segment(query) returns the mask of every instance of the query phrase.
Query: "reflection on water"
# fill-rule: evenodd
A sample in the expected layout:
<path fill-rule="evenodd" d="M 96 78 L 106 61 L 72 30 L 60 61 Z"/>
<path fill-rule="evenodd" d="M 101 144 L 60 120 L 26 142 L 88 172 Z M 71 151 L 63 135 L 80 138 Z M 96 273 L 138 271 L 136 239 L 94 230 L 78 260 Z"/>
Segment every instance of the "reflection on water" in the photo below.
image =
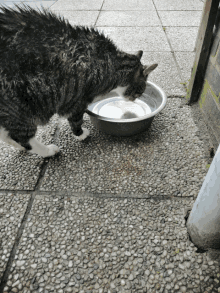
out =
<path fill-rule="evenodd" d="M 142 117 L 152 112 L 151 108 L 144 102 L 141 100 L 137 99 L 133 102 L 127 100 L 120 97 L 112 97 L 105 100 L 98 102 L 94 108 L 93 107 L 93 112 L 103 117 L 118 119 L 129 119 Z"/>
<path fill-rule="evenodd" d="M 121 118 L 123 119 L 127 119 L 138 118 L 138 116 L 136 114 L 129 111 L 128 111 L 126 112 L 125 112 Z"/>

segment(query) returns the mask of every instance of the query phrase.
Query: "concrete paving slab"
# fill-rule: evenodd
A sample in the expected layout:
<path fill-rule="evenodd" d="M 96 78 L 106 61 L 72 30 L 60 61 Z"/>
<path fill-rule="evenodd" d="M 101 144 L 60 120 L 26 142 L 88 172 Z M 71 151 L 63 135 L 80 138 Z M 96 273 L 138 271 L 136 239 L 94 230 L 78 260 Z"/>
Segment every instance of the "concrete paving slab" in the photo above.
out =
<path fill-rule="evenodd" d="M 198 32 L 198 27 L 166 27 L 166 32 L 169 39 L 172 47 L 174 51 L 186 51 L 193 52 L 194 50 Z"/>
<path fill-rule="evenodd" d="M 207 163 L 204 157 L 203 144 L 201 138 L 197 136 L 198 129 L 193 119 L 190 106 L 182 105 L 182 99 L 178 98 L 169 98 L 166 107 L 154 120 L 149 130 L 132 137 L 114 137 L 98 131 L 91 124 L 88 115 L 85 115 L 83 126 L 90 130 L 90 136 L 85 141 L 81 142 L 76 141 L 72 133 L 68 122 L 64 119 L 60 120 L 60 131 L 58 144 L 61 150 L 60 156 L 51 159 L 42 182 L 41 191 L 60 191 L 67 190 L 73 192 L 99 194 L 111 194 L 115 195 L 148 197 L 153 196 L 197 196 L 207 171 L 206 167 Z"/>
<path fill-rule="evenodd" d="M 178 71 L 177 66 L 175 63 L 172 53 L 168 52 L 144 52 L 142 59 L 142 63 L 148 65 L 156 63 L 158 63 L 158 67 L 153 71 L 149 77 L 149 81 L 150 81 L 154 82 L 160 86 L 161 86 L 168 96 L 171 95 L 183 95 L 183 97 L 186 93 L 181 81 Z"/>
<path fill-rule="evenodd" d="M 28 194 L 8 193 L 4 193 L 0 192 L 0 283 L 8 261 L 12 247 L 13 247 L 18 230 L 21 224 L 22 219 L 26 210 L 30 195 Z"/>
<path fill-rule="evenodd" d="M 4 292 L 20 292 L 24 293 L 31 292 L 92 292 L 96 293 L 105 292 L 153 292 L 202 292 L 218 292 L 219 270 L 218 263 L 205 254 L 196 254 L 194 246 L 188 241 L 184 218 L 185 214 L 185 208 L 192 206 L 192 201 L 188 199 L 175 199 L 158 201 L 142 199 L 138 200 L 132 199 L 89 198 L 85 197 L 58 196 L 54 194 L 50 196 L 36 196 L 33 206 L 16 254 Z"/>
<path fill-rule="evenodd" d="M 4 0 L 0 0 L 0 5 L 7 5 L 7 3 L 17 3 L 17 4 L 22 2 L 17 0 L 18 1 L 10 1 Z"/>
<path fill-rule="evenodd" d="M 202 1 L 198 0 L 186 0 L 182 1 L 170 0 L 162 0 L 164 1 L 158 0 L 154 0 L 154 4 L 155 4 L 157 10 L 186 10 L 190 11 L 191 10 L 202 10 L 204 5 L 204 4 Z"/>
<path fill-rule="evenodd" d="M 160 26 L 160 21 L 156 12 L 157 11 L 150 11 L 102 11 L 100 14 L 96 25 L 99 26 L 132 26 L 136 27 L 143 26 Z"/>
<path fill-rule="evenodd" d="M 35 1 L 37 2 L 33 1 L 29 2 L 30 1 L 23 1 L 22 3 L 31 7 L 31 8 L 40 9 L 42 8 L 40 7 L 48 8 L 52 7 L 53 4 L 57 2 L 56 1 L 52 1 L 48 0 L 49 1 Z"/>
<path fill-rule="evenodd" d="M 103 2 L 103 0 L 89 0 L 91 1 L 85 0 L 59 0 L 53 5 L 53 9 L 62 11 L 65 10 L 71 11 L 72 10 L 90 10 L 88 11 L 95 10 L 100 10 L 102 6 Z"/>
<path fill-rule="evenodd" d="M 33 190 L 37 182 L 40 172 L 43 159 L 37 155 L 21 151 L 1 141 L 0 142 L 0 189 L 15 190 Z M 56 122 L 57 117 L 54 117 L 51 121 L 47 126 L 38 128 L 37 137 L 40 141 L 46 144 L 50 144 L 54 133 L 56 128 Z"/>
<path fill-rule="evenodd" d="M 43 160 L 39 158 L 34 157 L 30 155 L 24 154 L 17 150 L 11 147 L 4 143 L 0 142 L 0 148 L 1 152 L 0 157 L 0 189 L 19 190 L 33 190 L 36 184 L 38 177 L 40 173 L 40 166 L 43 162 Z"/>
<path fill-rule="evenodd" d="M 15 5 L 24 6 L 22 5 L 27 5 L 33 8 L 37 9 L 41 9 L 42 7 L 46 8 L 50 8 L 57 0 L 36 0 L 18 1 L 5 1 L 4 0 L 2 4 L 0 0 L 0 5 L 3 4 L 3 6 L 6 6 L 11 8 L 15 8 Z"/>
<path fill-rule="evenodd" d="M 191 72 L 193 65 L 195 56 L 195 52 L 175 52 L 176 59 L 179 65 L 184 81 L 184 82 L 188 82 L 191 76 Z"/>
<path fill-rule="evenodd" d="M 58 0 L 25 0 L 21 2 L 37 2 L 35 3 L 43 2 L 41 3 L 48 2 L 54 2 L 54 3 Z"/>
<path fill-rule="evenodd" d="M 69 11 L 63 10 L 65 11 L 58 10 L 58 11 L 53 9 L 53 5 L 51 8 L 51 11 L 55 12 L 56 14 L 60 15 L 69 20 L 69 23 L 74 26 L 74 25 L 93 26 L 95 25 L 99 12 L 100 11 Z"/>
<path fill-rule="evenodd" d="M 147 51 L 171 51 L 165 35 L 163 31 L 162 27 L 96 27 L 110 37 L 121 50 L 128 51 L 136 51 L 140 50 Z"/>
<path fill-rule="evenodd" d="M 152 0 L 147 0 L 143 1 L 139 0 L 126 0 L 126 2 L 122 0 L 105 0 L 103 5 L 102 10 L 125 10 L 123 11 L 130 10 L 155 10 L 155 7 Z"/>
<path fill-rule="evenodd" d="M 15 5 L 22 5 L 22 2 L 20 1 L 2 1 L 0 0 L 0 5 L 11 8 L 15 8 Z"/>
<path fill-rule="evenodd" d="M 199 26 L 202 14 L 202 11 L 158 11 L 159 16 L 163 26 L 179 26 L 177 27 L 184 26 L 192 27 L 195 26 Z"/>

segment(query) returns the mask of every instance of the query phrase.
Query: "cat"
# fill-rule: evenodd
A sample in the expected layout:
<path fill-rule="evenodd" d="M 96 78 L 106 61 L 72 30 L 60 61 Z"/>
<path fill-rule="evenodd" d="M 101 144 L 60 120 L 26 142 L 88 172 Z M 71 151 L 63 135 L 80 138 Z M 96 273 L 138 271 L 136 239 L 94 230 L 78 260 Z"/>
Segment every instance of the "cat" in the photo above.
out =
<path fill-rule="evenodd" d="M 68 119 L 74 136 L 79 140 L 83 140 L 90 134 L 87 129 L 82 128 L 83 117 L 88 105 L 98 96 L 102 96 L 113 90 L 132 101 L 141 96 L 145 89 L 147 78 L 150 72 L 156 68 L 157 63 L 150 66 L 142 65 L 140 60 L 144 51 L 139 51 L 135 54 L 129 54 L 119 50 L 110 39 L 93 27 L 71 26 L 68 21 L 46 9 L 36 10 L 26 6 L 17 6 L 13 9 L 1 6 L 0 19 L 0 139 L 15 147 L 45 157 L 51 157 L 60 151 L 56 145 L 45 145 L 38 141 L 35 136 L 38 125 L 45 125 L 55 113 Z"/>

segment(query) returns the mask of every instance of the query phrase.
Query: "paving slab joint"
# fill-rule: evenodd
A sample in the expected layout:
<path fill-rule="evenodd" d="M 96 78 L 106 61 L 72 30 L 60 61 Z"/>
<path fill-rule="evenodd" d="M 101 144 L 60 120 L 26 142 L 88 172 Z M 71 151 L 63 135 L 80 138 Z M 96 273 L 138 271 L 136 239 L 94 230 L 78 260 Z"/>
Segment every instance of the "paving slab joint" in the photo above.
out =
<path fill-rule="evenodd" d="M 25 213 L 23 217 L 15 239 L 15 241 L 11 251 L 10 254 L 7 264 L 0 283 L 0 293 L 4 293 L 4 287 L 6 286 L 12 265 L 13 262 L 23 233 L 26 223 L 34 202 L 36 196 L 40 189 L 40 187 L 50 159 L 49 158 L 45 158 L 42 165 L 41 164 L 41 169 L 37 182 L 29 200 Z M 59 128 L 57 125 L 53 139 L 55 143 L 59 134 Z"/>
<path fill-rule="evenodd" d="M 44 175 L 46 171 L 47 166 L 50 160 L 46 159 L 45 159 L 42 165 L 40 174 L 34 191 L 32 191 L 32 194 L 28 203 L 27 208 L 24 215 L 17 233 L 13 247 L 10 254 L 9 259 L 8 261 L 0 283 L 0 293 L 4 293 L 4 288 L 6 285 L 14 259 L 20 242 L 21 237 L 23 233 L 26 223 L 32 207 L 33 205 L 34 200 L 39 189 Z"/>
<path fill-rule="evenodd" d="M 95 22 L 94 26 L 95 28 L 98 20 L 103 7 L 105 0 L 103 0 L 102 4 L 97 17 Z"/>
<path fill-rule="evenodd" d="M 172 46 L 166 31 L 166 26 L 164 26 L 160 16 L 158 12 L 157 8 L 154 2 L 154 0 L 153 0 L 153 4 L 155 8 L 157 14 L 162 27 L 168 43 L 170 48 L 171 53 L 173 57 L 175 64 L 176 65 L 179 76 L 183 84 L 184 89 L 187 93 L 187 87 L 184 83 L 184 79 L 181 72 L 180 67 L 177 61 L 175 54 L 175 52 Z"/>
<path fill-rule="evenodd" d="M 0 285 L 0 293 L 2 293 L 4 292 L 4 288 L 6 285 L 11 268 L 13 262 L 16 254 L 23 231 L 25 227 L 26 222 L 33 204 L 36 194 L 37 193 L 33 192 L 28 203 L 27 208 L 26 210 L 20 226 L 17 233 L 13 247 L 11 251 L 10 256 L 8 261 L 4 272 L 2 278 Z"/>

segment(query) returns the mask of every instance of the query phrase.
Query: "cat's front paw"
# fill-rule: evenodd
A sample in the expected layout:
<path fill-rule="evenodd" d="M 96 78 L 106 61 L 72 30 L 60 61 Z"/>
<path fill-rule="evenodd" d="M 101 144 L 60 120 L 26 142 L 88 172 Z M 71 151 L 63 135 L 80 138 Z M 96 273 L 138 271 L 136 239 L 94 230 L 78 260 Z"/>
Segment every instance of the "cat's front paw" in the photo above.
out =
<path fill-rule="evenodd" d="M 59 152 L 60 152 L 59 146 L 58 148 L 56 145 L 50 144 L 52 145 L 48 145 L 47 148 L 47 153 L 44 153 L 46 154 L 42 157 L 49 157 L 53 156 Z"/>
<path fill-rule="evenodd" d="M 88 129 L 84 128 L 82 128 L 83 132 L 80 136 L 75 136 L 77 140 L 81 141 L 85 139 L 85 138 L 89 136 L 90 133 Z"/>

